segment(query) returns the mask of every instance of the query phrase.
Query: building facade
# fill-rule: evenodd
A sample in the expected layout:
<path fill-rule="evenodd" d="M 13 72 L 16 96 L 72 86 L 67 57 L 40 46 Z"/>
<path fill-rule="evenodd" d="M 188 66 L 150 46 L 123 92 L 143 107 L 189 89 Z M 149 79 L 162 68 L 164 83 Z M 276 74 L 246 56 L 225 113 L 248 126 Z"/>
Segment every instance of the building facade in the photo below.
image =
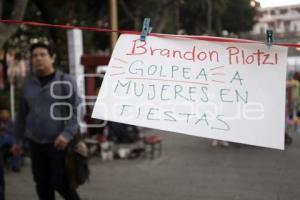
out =
<path fill-rule="evenodd" d="M 262 8 L 258 6 L 257 11 L 256 19 L 256 23 L 253 27 L 252 31 L 242 36 L 245 38 L 260 41 L 264 41 L 266 38 L 266 30 L 270 29 L 274 31 L 274 39 L 276 43 L 285 43 L 300 44 L 300 4 L 295 4 L 297 5 L 282 6 Z M 290 60 L 293 56 L 297 62 L 300 71 L 300 49 L 293 48 L 289 48 L 288 55 Z"/>
<path fill-rule="evenodd" d="M 293 33 L 297 35 L 300 35 L 300 4 L 295 5 L 285 6 L 274 7 L 262 8 L 258 8 L 258 13 L 256 18 L 257 22 L 253 29 L 252 34 L 256 35 L 263 34 L 265 33 L 267 29 L 271 29 L 273 30 L 278 34 L 289 34 Z"/>

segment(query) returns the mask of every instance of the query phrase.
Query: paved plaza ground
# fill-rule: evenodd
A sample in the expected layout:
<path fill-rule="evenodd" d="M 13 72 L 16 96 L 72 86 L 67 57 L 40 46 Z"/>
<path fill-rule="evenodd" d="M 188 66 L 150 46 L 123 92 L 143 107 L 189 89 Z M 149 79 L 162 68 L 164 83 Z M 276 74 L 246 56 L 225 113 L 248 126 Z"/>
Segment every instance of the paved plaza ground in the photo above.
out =
<path fill-rule="evenodd" d="M 207 139 L 154 130 L 146 130 L 147 134 L 159 134 L 163 139 L 163 155 L 159 158 L 153 160 L 145 159 L 126 160 L 102 161 L 97 157 L 93 157 L 91 161 L 91 174 L 90 181 L 79 189 L 80 194 L 83 200 L 201 200 L 300 200 L 300 136 L 295 134 L 293 144 L 284 151 L 250 146 L 241 146 L 219 147 L 215 148 L 211 146 L 211 141 Z M 7 200 L 37 200 L 30 170 L 30 163 L 27 161 L 21 173 L 14 173 L 9 170 L 6 174 L 6 192 Z"/>

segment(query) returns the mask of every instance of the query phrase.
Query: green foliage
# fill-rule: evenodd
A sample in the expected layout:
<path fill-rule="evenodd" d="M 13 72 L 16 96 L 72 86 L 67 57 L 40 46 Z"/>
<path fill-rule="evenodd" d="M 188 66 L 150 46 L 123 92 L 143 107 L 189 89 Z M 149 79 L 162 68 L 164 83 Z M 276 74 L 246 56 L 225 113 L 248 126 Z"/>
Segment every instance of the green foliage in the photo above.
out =
<path fill-rule="evenodd" d="M 250 6 L 250 0 L 203 0 L 199 1 L 189 0 L 184 0 L 181 4 L 181 17 L 182 27 L 190 34 L 211 34 L 220 35 L 221 31 L 224 30 L 237 34 L 241 32 L 250 30 L 254 24 L 255 8 Z M 211 17 L 211 21 L 209 21 L 208 17 Z M 211 12 L 208 11 L 211 9 Z M 211 27 L 211 30 L 208 29 Z"/>
<path fill-rule="evenodd" d="M 140 31 L 142 26 L 142 22 L 145 17 L 150 17 L 153 28 L 153 32 L 167 33 L 176 34 L 179 29 L 183 29 L 188 34 L 194 35 L 201 34 L 220 35 L 223 29 L 237 34 L 241 32 L 250 30 L 254 22 L 255 8 L 250 6 L 250 0 L 149 0 L 118 0 L 119 20 L 119 29 L 132 30 Z M 53 0 L 49 1 L 41 0 L 30 0 L 28 4 L 26 14 L 24 20 L 31 21 L 39 21 L 54 24 L 69 24 L 81 26 L 89 26 L 103 28 L 109 28 L 109 0 L 102 1 L 96 0 L 90 0 L 86 1 L 78 0 Z M 28 57 L 28 48 L 30 44 L 36 40 L 47 40 L 53 43 L 57 52 L 57 65 L 67 67 L 67 44 L 66 31 L 52 28 L 37 27 L 33 27 L 21 25 L 18 31 L 6 44 L 6 48 L 13 47 L 19 49 L 24 57 Z M 92 53 L 109 48 L 110 40 L 110 33 L 101 33 L 89 31 L 84 31 L 84 53 Z M 4 18 L 8 15 L 12 8 L 12 1 L 4 1 Z"/>
<path fill-rule="evenodd" d="M 250 0 L 228 0 L 227 3 L 227 7 L 226 11 L 222 16 L 222 20 L 223 28 L 229 31 L 230 32 L 237 33 L 241 32 L 250 31 L 255 22 L 254 17 L 256 13 L 256 11 L 255 7 L 251 7 L 250 4 Z"/>

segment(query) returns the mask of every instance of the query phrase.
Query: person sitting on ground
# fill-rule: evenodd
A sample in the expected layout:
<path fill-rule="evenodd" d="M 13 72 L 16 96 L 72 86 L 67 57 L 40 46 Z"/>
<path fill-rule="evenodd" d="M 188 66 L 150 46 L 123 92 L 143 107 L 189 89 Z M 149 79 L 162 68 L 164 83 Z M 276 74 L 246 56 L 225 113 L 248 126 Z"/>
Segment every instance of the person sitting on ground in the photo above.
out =
<path fill-rule="evenodd" d="M 15 141 L 14 125 L 12 120 L 10 118 L 10 113 L 7 109 L 3 108 L 1 109 L 0 110 L 0 147 L 1 145 L 3 159 L 5 164 L 8 163 L 12 170 L 17 172 L 20 171 L 21 165 L 21 156 L 13 153 L 10 150 L 13 145 Z"/>
<path fill-rule="evenodd" d="M 3 158 L 4 164 L 9 164 L 9 165 L 13 171 L 18 172 L 20 171 L 21 167 L 21 157 L 19 153 L 11 151 L 11 147 L 14 145 L 15 141 L 15 130 L 13 121 L 10 118 L 10 113 L 7 109 L 3 108 L 1 109 L 0 110 L 0 144 L 2 151 L 1 153 Z"/>
<path fill-rule="evenodd" d="M 125 144 L 128 143 L 133 143 L 138 141 L 140 136 L 139 131 L 137 127 L 132 125 L 114 122 L 109 121 L 108 124 L 108 139 L 109 141 L 113 141 L 115 143 Z"/>

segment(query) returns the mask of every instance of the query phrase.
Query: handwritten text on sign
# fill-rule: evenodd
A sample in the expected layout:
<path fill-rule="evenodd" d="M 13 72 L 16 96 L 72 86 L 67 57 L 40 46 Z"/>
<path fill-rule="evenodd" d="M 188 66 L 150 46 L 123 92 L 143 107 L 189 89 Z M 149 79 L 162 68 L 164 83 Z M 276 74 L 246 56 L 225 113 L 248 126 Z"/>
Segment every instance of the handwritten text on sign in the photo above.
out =
<path fill-rule="evenodd" d="M 285 97 L 285 85 L 287 48 L 274 46 L 269 49 L 264 44 L 221 43 L 179 38 L 161 38 L 149 36 L 145 42 L 140 41 L 137 35 L 121 35 L 113 53 L 93 113 L 93 117 L 113 121 L 188 134 L 198 136 L 243 143 L 267 147 L 283 149 Z"/>

